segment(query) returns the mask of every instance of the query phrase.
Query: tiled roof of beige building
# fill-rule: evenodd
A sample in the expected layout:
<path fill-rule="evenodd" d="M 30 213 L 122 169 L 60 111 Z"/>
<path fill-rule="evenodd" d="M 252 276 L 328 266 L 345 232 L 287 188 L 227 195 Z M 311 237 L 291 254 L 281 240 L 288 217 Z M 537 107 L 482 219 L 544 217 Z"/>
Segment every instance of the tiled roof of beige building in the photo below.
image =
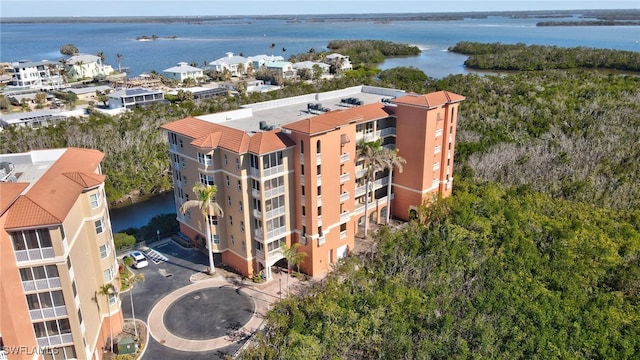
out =
<path fill-rule="evenodd" d="M 15 183 L 7 182 L 5 183 L 0 183 L 0 215 L 2 215 L 7 209 L 27 187 L 29 185 L 26 183 Z"/>
<path fill-rule="evenodd" d="M 338 110 L 315 116 L 284 125 L 283 128 L 298 132 L 312 135 L 329 131 L 350 123 L 355 123 L 368 121 L 388 117 L 391 112 L 381 103 L 373 103 L 343 110 Z"/>
<path fill-rule="evenodd" d="M 260 155 L 284 149 L 296 144 L 287 135 L 279 131 L 271 131 L 260 133 L 256 133 L 251 139 L 248 151 Z"/>
<path fill-rule="evenodd" d="M 100 151 L 87 149 L 69 148 L 50 167 L 26 192 L 18 197 L 8 210 L 5 228 L 24 228 L 60 224 L 64 220 L 79 196 L 85 189 L 97 186 L 104 181 L 105 176 L 95 172 L 104 156 Z"/>
<path fill-rule="evenodd" d="M 198 147 L 205 148 L 222 148 L 239 153 L 247 152 L 249 144 L 249 136 L 244 131 L 208 122 L 197 118 L 190 117 L 166 124 L 161 126 L 164 129 L 169 130 L 194 139 L 191 144 Z"/>
<path fill-rule="evenodd" d="M 422 95 L 414 94 L 409 94 L 392 100 L 393 103 L 402 104 L 421 106 L 430 107 L 434 107 L 441 106 L 448 103 L 452 103 L 461 101 L 465 99 L 465 97 L 451 92 L 445 91 L 439 91 Z"/>

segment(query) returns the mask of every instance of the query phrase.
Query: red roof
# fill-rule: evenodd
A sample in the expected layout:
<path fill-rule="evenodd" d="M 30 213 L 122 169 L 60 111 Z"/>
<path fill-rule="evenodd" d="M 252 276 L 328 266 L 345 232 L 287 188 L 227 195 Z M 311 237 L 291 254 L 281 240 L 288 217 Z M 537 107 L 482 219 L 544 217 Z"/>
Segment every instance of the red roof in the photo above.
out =
<path fill-rule="evenodd" d="M 22 228 L 42 226 L 62 223 L 75 203 L 79 195 L 86 189 L 100 185 L 105 180 L 104 176 L 95 172 L 104 156 L 102 152 L 96 150 L 75 148 L 68 148 L 60 157 L 26 192 L 16 198 L 7 211 L 7 217 L 4 228 Z M 18 187 L 10 187 L 12 195 L 16 195 Z M 2 204 L 5 204 L 4 184 L 2 190 L 3 195 Z M 27 187 L 22 184 L 23 190 Z"/>
<path fill-rule="evenodd" d="M 391 114 L 390 110 L 381 103 L 373 103 L 343 110 L 338 110 L 315 116 L 284 125 L 283 128 L 310 135 L 317 134 L 330 131 L 346 124 L 364 122 L 387 117 Z"/>
<path fill-rule="evenodd" d="M 250 137 L 244 131 L 221 125 L 212 123 L 192 117 L 182 119 L 161 126 L 161 128 L 189 137 L 193 139 L 192 145 L 203 148 L 210 148 L 218 147 L 239 153 L 243 153 L 247 151 Z"/>
<path fill-rule="evenodd" d="M 451 92 L 445 91 L 439 91 L 431 93 L 428 94 L 420 95 L 413 93 L 397 98 L 392 100 L 393 103 L 400 104 L 414 105 L 418 106 L 429 107 L 436 107 L 444 105 L 448 103 L 453 103 L 461 101 L 465 99 L 465 97 Z"/>

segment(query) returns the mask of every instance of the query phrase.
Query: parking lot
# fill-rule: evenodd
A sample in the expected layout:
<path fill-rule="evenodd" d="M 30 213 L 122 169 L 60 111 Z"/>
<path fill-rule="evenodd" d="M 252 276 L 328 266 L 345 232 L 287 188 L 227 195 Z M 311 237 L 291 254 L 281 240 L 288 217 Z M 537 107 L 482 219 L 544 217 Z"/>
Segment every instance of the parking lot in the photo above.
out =
<path fill-rule="evenodd" d="M 132 291 L 136 318 L 147 322 L 151 311 L 156 304 L 168 294 L 192 284 L 190 277 L 195 274 L 204 271 L 208 266 L 208 259 L 206 255 L 195 249 L 185 249 L 170 240 L 163 240 L 147 248 L 141 249 L 148 259 L 149 265 L 140 269 L 132 269 L 134 273 L 143 273 L 146 281 L 136 283 Z M 216 298 L 211 290 L 199 290 L 206 296 L 216 303 L 216 308 L 211 303 L 203 302 L 198 303 L 192 298 L 187 298 L 191 301 L 176 302 L 164 315 L 164 322 L 181 335 L 197 338 L 217 334 L 214 329 L 207 325 L 206 318 L 210 318 L 212 323 L 220 322 L 220 306 L 227 302 L 233 303 L 237 299 L 227 296 Z M 243 342 L 236 343 L 219 349 L 199 352 L 185 351 L 179 351 L 163 345 L 150 336 L 149 342 L 142 359 L 222 359 L 226 355 L 231 355 L 239 349 Z M 130 292 L 122 294 L 122 308 L 125 318 L 131 318 Z M 239 321 L 228 318 L 224 320 L 237 326 L 237 322 L 246 321 L 246 316 L 238 311 Z M 206 320 L 198 324 L 190 324 L 189 319 L 194 319 L 194 315 Z M 221 279 L 224 271 L 219 269 Z M 185 303 L 183 307 L 179 307 L 181 303 Z M 198 330 L 202 328 L 203 334 Z"/>

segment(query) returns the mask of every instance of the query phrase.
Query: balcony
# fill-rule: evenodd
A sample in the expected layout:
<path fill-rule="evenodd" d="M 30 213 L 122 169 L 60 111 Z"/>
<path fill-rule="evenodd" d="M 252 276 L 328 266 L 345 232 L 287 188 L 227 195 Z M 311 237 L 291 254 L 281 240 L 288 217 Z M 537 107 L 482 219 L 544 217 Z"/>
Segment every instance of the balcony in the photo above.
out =
<path fill-rule="evenodd" d="M 276 208 L 266 212 L 265 214 L 265 218 L 268 219 L 270 219 L 278 216 L 283 215 L 286 213 L 286 208 L 285 206 L 281 206 L 281 207 Z"/>
<path fill-rule="evenodd" d="M 260 172 L 259 169 L 252 167 L 250 169 L 250 175 L 254 177 L 258 177 L 260 176 Z"/>
<path fill-rule="evenodd" d="M 259 199 L 260 197 L 261 199 L 261 196 L 260 191 L 256 189 L 252 189 L 252 196 Z"/>
<path fill-rule="evenodd" d="M 277 166 L 271 167 L 263 170 L 263 176 L 266 177 L 282 173 L 285 171 L 284 165 L 279 165 Z"/>
<path fill-rule="evenodd" d="M 394 127 L 388 127 L 377 131 L 377 133 L 376 134 L 381 137 L 384 137 L 397 134 L 396 133 L 396 128 Z"/>
<path fill-rule="evenodd" d="M 364 185 L 357 187 L 355 193 L 355 197 L 358 197 L 364 195 L 366 192 L 366 186 Z"/>
<path fill-rule="evenodd" d="M 316 158 L 316 164 L 319 165 L 321 164 L 321 153 L 317 153 Z"/>
<path fill-rule="evenodd" d="M 253 212 L 254 217 L 259 218 L 261 218 L 262 214 L 260 210 L 256 209 L 254 209 Z"/>
<path fill-rule="evenodd" d="M 305 162 L 304 158 L 304 154 L 302 152 L 299 157 L 300 161 L 300 165 L 301 164 L 303 165 Z"/>
<path fill-rule="evenodd" d="M 27 250 L 21 250 L 15 251 L 16 258 L 17 262 L 46 259 L 54 258 L 55 256 L 53 247 L 47 247 L 45 248 L 39 248 Z"/>
<path fill-rule="evenodd" d="M 345 153 L 340 156 L 340 163 L 344 163 L 350 160 L 350 155 L 349 153 Z"/>
<path fill-rule="evenodd" d="M 274 188 L 264 190 L 264 198 L 266 199 L 274 197 L 285 193 L 285 187 L 283 186 L 279 186 Z"/>
<path fill-rule="evenodd" d="M 348 200 L 349 200 L 350 196 L 350 193 L 349 192 L 345 192 L 340 195 L 340 202 L 344 202 Z"/>
<path fill-rule="evenodd" d="M 349 211 L 345 211 L 340 214 L 340 223 L 344 223 L 349 221 L 351 219 L 351 215 Z"/>
<path fill-rule="evenodd" d="M 317 218 L 317 224 L 318 226 L 322 226 L 322 215 L 318 215 Z"/>
<path fill-rule="evenodd" d="M 356 169 L 356 178 L 360 178 L 364 176 L 366 172 L 366 169 L 362 168 L 364 167 L 360 167 Z"/>
<path fill-rule="evenodd" d="M 281 227 L 267 231 L 267 239 L 269 239 L 280 236 L 286 233 L 286 228 L 287 227 L 283 226 Z"/>
<path fill-rule="evenodd" d="M 322 235 L 318 237 L 318 246 L 320 246 L 326 243 L 326 237 L 323 235 Z"/>
<path fill-rule="evenodd" d="M 38 320 L 66 316 L 67 314 L 66 306 L 57 306 L 53 307 L 30 310 L 30 315 L 32 320 Z"/>
<path fill-rule="evenodd" d="M 59 288 L 61 287 L 60 279 L 58 276 L 53 278 L 42 279 L 34 280 L 22 281 L 22 285 L 25 292 L 34 291 L 39 291 L 43 290 Z"/>
<path fill-rule="evenodd" d="M 263 239 L 263 233 L 261 228 L 259 228 L 254 230 L 254 238 L 259 239 L 259 240 Z"/>
<path fill-rule="evenodd" d="M 340 179 L 340 183 L 342 183 L 347 182 L 350 178 L 350 173 L 346 172 L 346 173 L 341 174 Z"/>
<path fill-rule="evenodd" d="M 316 179 L 317 180 L 317 184 L 315 185 L 320 186 L 322 183 L 322 176 L 319 174 Z"/>
<path fill-rule="evenodd" d="M 322 197 L 321 195 L 317 195 L 316 200 L 317 206 L 321 206 L 322 204 Z"/>
<path fill-rule="evenodd" d="M 347 236 L 347 231 L 345 230 L 343 231 L 341 231 L 340 234 L 340 239 L 342 240 L 346 238 Z"/>

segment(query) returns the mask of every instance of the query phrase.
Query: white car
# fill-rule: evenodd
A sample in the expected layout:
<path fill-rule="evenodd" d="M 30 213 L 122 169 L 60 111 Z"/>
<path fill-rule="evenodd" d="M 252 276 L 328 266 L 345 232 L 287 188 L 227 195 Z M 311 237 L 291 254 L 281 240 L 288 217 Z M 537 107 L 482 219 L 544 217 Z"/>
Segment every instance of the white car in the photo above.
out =
<path fill-rule="evenodd" d="M 131 266 L 137 269 L 139 269 L 148 266 L 148 262 L 144 254 L 139 251 L 132 251 L 125 257 L 129 257 L 133 259 Z"/>

